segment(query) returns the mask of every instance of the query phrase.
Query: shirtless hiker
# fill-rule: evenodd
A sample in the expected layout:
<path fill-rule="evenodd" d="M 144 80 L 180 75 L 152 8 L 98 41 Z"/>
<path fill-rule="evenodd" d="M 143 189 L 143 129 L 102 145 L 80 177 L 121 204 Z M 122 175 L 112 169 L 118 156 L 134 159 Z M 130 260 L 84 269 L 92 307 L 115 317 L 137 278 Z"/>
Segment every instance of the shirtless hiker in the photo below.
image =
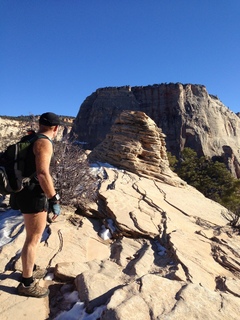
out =
<path fill-rule="evenodd" d="M 38 138 L 31 146 L 26 159 L 26 169 L 25 176 L 30 176 L 32 172 L 36 172 L 35 176 L 31 181 L 30 185 L 25 187 L 22 191 L 11 196 L 10 202 L 14 203 L 15 208 L 18 207 L 23 214 L 26 233 L 26 237 L 24 245 L 22 249 L 21 257 L 22 263 L 22 279 L 17 289 L 20 295 L 35 297 L 45 297 L 50 293 L 47 288 L 40 287 L 36 279 L 43 277 L 46 270 L 37 269 L 35 264 L 37 247 L 40 242 L 44 230 L 46 226 L 47 212 L 53 211 L 53 220 L 55 220 L 61 211 L 59 203 L 60 197 L 56 192 L 50 172 L 50 164 L 53 152 L 52 140 L 56 137 L 60 123 L 59 117 L 55 113 L 48 112 L 41 115 L 39 119 L 39 131 L 37 132 Z"/>

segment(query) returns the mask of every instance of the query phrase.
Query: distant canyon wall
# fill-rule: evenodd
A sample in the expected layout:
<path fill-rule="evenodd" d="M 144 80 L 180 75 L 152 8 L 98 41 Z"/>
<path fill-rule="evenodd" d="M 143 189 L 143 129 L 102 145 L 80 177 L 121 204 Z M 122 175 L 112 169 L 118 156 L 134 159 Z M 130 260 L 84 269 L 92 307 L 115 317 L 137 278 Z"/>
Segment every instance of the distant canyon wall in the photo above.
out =
<path fill-rule="evenodd" d="M 6 118 L 0 116 L 0 152 L 5 150 L 6 146 L 7 146 L 16 142 L 19 141 L 22 136 L 26 135 L 28 130 L 31 129 L 37 131 L 38 129 L 38 118 L 37 118 L 32 121 L 25 121 L 13 119 L 11 119 L 11 117 Z M 68 137 L 69 133 L 70 132 L 72 127 L 71 126 L 73 120 L 70 118 L 65 117 L 62 121 L 63 121 L 63 125 L 60 126 L 58 132 L 56 139 L 57 140 L 59 141 L 63 139 L 63 137 Z"/>
<path fill-rule="evenodd" d="M 166 149 L 178 158 L 180 153 L 185 147 L 189 147 L 193 149 L 200 155 L 204 155 L 210 157 L 221 156 L 228 165 L 229 168 L 236 177 L 240 178 L 240 159 L 238 138 L 240 133 L 240 120 L 238 116 L 230 110 L 215 96 L 208 94 L 205 86 L 201 85 L 174 83 L 133 87 L 128 86 L 120 87 L 112 87 L 102 88 L 97 90 L 85 99 L 81 106 L 77 116 L 74 122 L 71 134 L 75 134 L 78 140 L 85 143 L 85 147 L 91 150 L 103 141 L 117 117 L 123 110 L 142 111 L 148 115 L 153 120 L 166 136 Z"/>

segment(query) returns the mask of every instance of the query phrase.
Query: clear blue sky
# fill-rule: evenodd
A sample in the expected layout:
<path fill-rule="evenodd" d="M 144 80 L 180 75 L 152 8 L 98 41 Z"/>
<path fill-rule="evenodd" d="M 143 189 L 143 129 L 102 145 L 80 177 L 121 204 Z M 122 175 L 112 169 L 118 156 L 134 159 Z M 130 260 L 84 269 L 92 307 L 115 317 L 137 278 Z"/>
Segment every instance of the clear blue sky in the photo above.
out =
<path fill-rule="evenodd" d="M 199 84 L 205 85 L 209 93 L 216 95 L 231 111 L 240 112 L 240 0 L 234 0 L 0 0 L 0 115 L 35 115 L 50 111 L 63 115 L 76 116 L 84 99 L 98 88 L 109 86 L 138 85 L 148 85 L 166 82 L 175 82 Z"/>

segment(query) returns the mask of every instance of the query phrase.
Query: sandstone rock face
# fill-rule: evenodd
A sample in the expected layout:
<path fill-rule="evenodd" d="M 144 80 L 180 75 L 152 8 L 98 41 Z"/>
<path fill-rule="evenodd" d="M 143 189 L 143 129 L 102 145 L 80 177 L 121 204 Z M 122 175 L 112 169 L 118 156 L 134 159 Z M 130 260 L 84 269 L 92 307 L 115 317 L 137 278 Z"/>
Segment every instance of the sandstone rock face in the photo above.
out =
<path fill-rule="evenodd" d="M 155 320 L 204 319 L 215 320 L 238 319 L 240 311 L 240 253 L 239 232 L 227 225 L 222 213 L 226 213 L 226 209 L 217 203 L 206 198 L 194 188 L 182 183 L 178 178 L 169 171 L 163 136 L 152 120 L 142 112 L 122 112 L 106 142 L 104 153 L 101 148 L 94 153 L 99 167 L 96 171 L 99 184 L 97 203 L 90 203 L 86 211 L 76 212 L 71 207 L 63 207 L 62 213 L 54 223 L 47 224 L 38 250 L 36 263 L 48 271 L 48 276 L 40 280 L 40 284 L 49 288 L 50 296 L 41 299 L 17 296 L 16 289 L 20 279 L 21 265 L 19 258 L 25 237 L 25 232 L 21 219 L 4 237 L 8 237 L 11 241 L 0 248 L 0 290 L 1 320 L 20 319 L 31 319 L 33 314 L 35 320 L 56 319 L 88 319 L 113 320 Z M 110 157 L 121 165 L 121 159 L 125 159 L 121 169 L 99 162 L 98 155 Z M 138 148 L 126 149 L 136 137 Z M 8 204 L 6 198 L 1 210 L 5 213 Z M 114 158 L 118 149 L 120 154 L 119 158 Z M 82 318 L 86 310 L 90 315 Z M 146 134 L 141 135 L 140 126 Z M 115 140 L 117 148 L 113 149 Z"/>
<path fill-rule="evenodd" d="M 111 131 L 106 137 L 103 142 L 98 145 L 89 155 L 90 161 L 99 161 L 106 162 L 119 167 L 139 174 L 143 174 L 154 177 L 173 184 L 184 183 L 169 169 L 169 165 L 165 143 L 165 137 L 156 125 L 153 120 L 148 117 L 145 113 L 138 111 L 123 111 L 117 118 L 111 129 Z"/>
<path fill-rule="evenodd" d="M 15 120 L 2 119 L 0 116 L 0 151 L 5 148 L 5 145 L 3 141 L 7 139 L 10 141 L 20 134 L 18 133 L 20 132 L 24 122 Z M 14 141 L 13 144 L 15 141 L 14 139 Z M 27 128 L 26 129 L 27 131 Z M 26 131 L 25 132 L 26 134 Z"/>
<path fill-rule="evenodd" d="M 79 141 L 86 143 L 86 148 L 91 150 L 104 140 L 114 122 L 118 116 L 123 110 L 142 111 L 148 115 L 153 120 L 166 136 L 166 142 L 167 150 L 178 157 L 181 150 L 185 147 L 190 147 L 198 152 L 199 156 L 203 154 L 210 157 L 217 156 L 221 156 L 227 158 L 226 162 L 234 175 L 240 178 L 240 156 L 238 151 L 239 147 L 238 139 L 240 132 L 240 121 L 239 117 L 227 108 L 217 97 L 208 94 L 206 88 L 202 85 L 171 83 L 172 84 L 164 84 L 139 87 L 114 87 L 99 89 L 91 95 L 84 101 L 74 122 L 72 133 L 77 134 Z M 228 147 L 232 150 L 230 154 L 228 152 Z"/>

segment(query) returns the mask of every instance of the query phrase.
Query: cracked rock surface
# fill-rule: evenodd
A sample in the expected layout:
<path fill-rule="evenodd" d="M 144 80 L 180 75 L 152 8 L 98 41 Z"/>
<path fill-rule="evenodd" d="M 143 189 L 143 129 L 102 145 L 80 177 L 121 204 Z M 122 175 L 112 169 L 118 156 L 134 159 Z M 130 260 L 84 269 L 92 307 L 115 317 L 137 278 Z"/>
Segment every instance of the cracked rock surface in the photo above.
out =
<path fill-rule="evenodd" d="M 24 239 L 24 230 L 10 243 L 1 248 L 0 258 L 0 287 L 1 319 L 13 319 L 18 311 L 18 319 L 31 319 L 33 310 L 37 310 L 34 314 L 34 320 L 53 319 L 64 310 L 70 310 L 74 303 L 66 298 L 70 294 L 75 294 L 85 305 L 86 309 L 90 314 L 96 307 L 105 306 L 100 319 L 129 319 L 158 319 L 238 319 L 240 308 L 240 271 L 240 253 L 239 236 L 228 227 L 220 212 L 225 209 L 218 204 L 206 198 L 191 186 L 177 187 L 121 170 L 105 168 L 99 194 L 98 206 L 92 204 L 84 216 L 77 215 L 71 208 L 64 208 L 63 213 L 57 222 L 46 227 L 48 238 L 41 242 L 38 252 L 37 264 L 45 268 L 54 275 L 52 280 L 40 280 L 42 285 L 49 287 L 50 291 L 49 297 L 42 299 L 21 297 L 16 294 L 16 289 L 20 276 L 21 267 L 19 256 Z M 103 227 L 109 229 L 112 238 L 104 240 L 99 236 Z M 108 188 L 112 184 L 115 188 Z"/>

